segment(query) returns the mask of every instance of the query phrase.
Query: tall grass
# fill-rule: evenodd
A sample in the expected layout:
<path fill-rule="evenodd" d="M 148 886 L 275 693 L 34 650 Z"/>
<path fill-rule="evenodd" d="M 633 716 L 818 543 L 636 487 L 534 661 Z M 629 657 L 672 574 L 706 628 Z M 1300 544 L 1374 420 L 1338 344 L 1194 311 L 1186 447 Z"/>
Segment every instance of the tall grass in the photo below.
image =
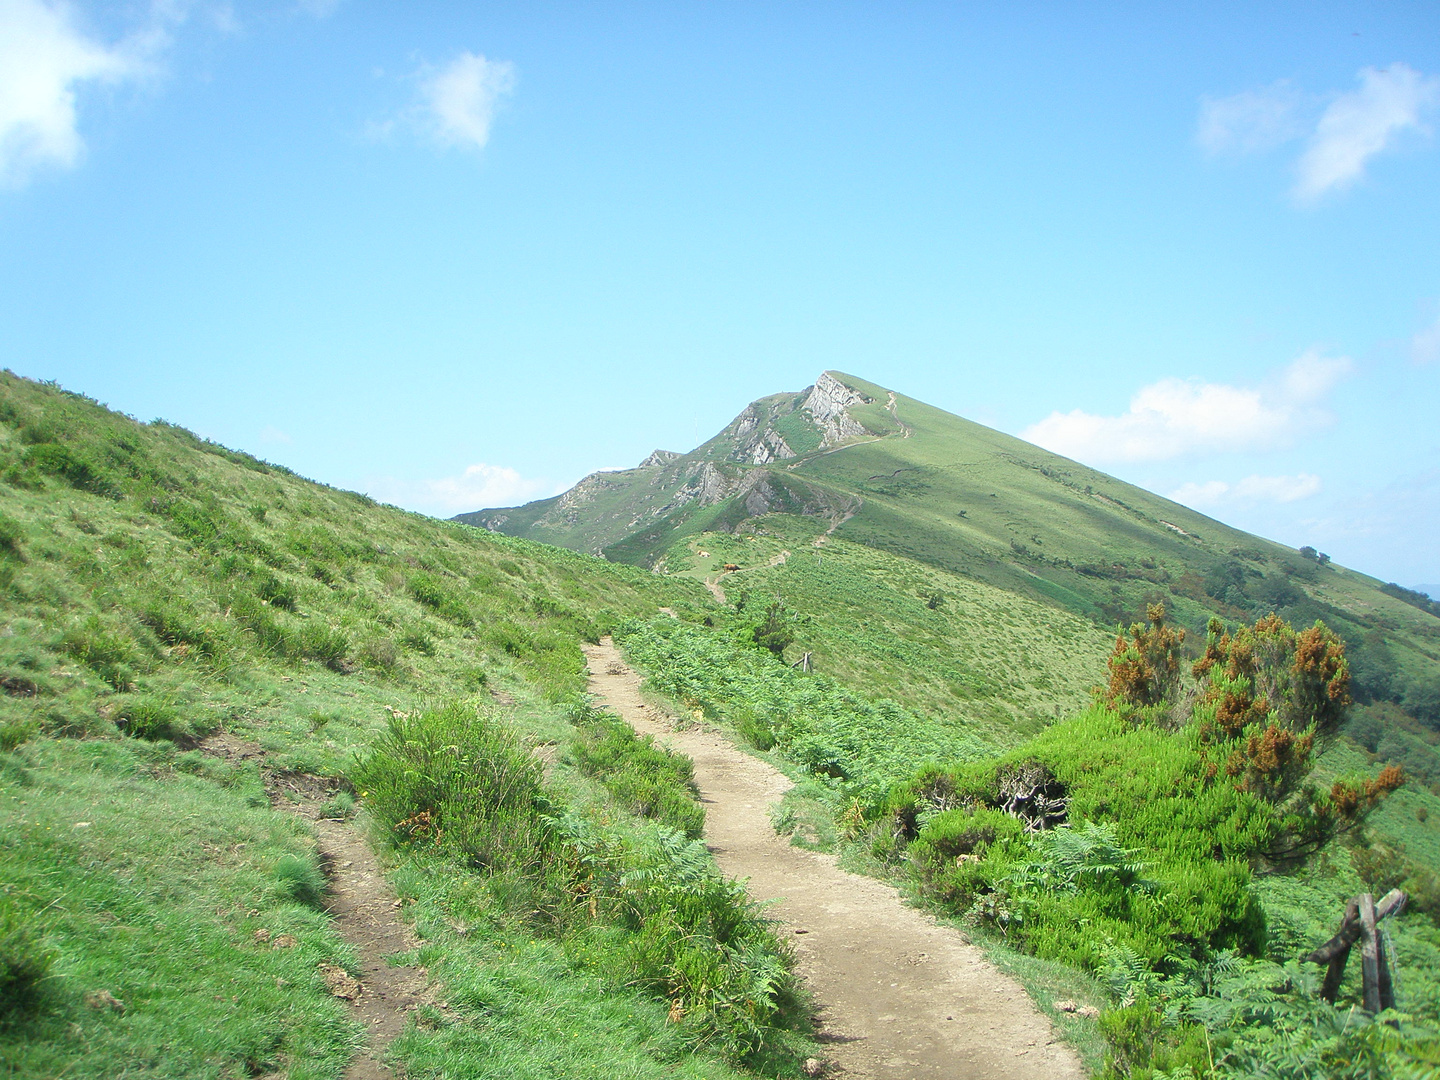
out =
<path fill-rule="evenodd" d="M 694 1046 L 712 1046 L 736 1060 L 756 1063 L 785 1057 L 793 1033 L 807 1022 L 788 954 L 741 885 L 720 876 L 703 844 L 665 827 L 635 830 L 577 813 L 559 793 L 545 788 L 542 771 L 506 724 L 467 705 L 452 703 L 397 718 L 352 773 L 371 814 L 388 830 L 396 846 L 414 857 L 483 874 L 492 893 L 535 932 L 555 938 L 575 962 L 620 985 L 639 988 L 667 1003 L 672 1021 L 682 1024 Z"/>

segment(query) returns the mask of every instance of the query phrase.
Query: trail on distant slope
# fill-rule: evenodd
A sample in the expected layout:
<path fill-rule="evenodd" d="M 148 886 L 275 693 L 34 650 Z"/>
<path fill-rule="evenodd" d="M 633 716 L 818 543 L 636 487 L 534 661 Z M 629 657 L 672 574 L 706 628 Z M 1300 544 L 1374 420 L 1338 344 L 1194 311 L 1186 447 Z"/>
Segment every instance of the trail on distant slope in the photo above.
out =
<path fill-rule="evenodd" d="M 821 1038 L 840 1075 L 881 1080 L 1019 1080 L 1023 1078 L 1079 1078 L 1086 1075 L 1076 1055 L 1057 1036 L 1017 983 L 997 971 L 956 931 L 903 904 L 897 892 L 883 882 L 841 871 L 835 857 L 797 849 L 775 833 L 766 809 L 792 785 L 773 767 L 741 751 L 721 735 L 696 729 L 677 730 L 642 702 L 639 679 L 608 637 L 586 647 L 591 693 L 641 732 L 657 736 L 692 758 L 706 813 L 705 838 L 723 872 L 747 880 L 752 899 L 777 901 L 771 912 L 798 952 L 797 969 L 816 997 Z"/>
<path fill-rule="evenodd" d="M 745 573 L 745 569 L 737 570 L 724 570 L 713 579 L 708 577 L 704 579 L 703 583 L 720 604 L 726 604 L 727 600 L 723 588 L 719 583 L 723 578 L 739 573 Z M 771 568 L 785 564 L 791 553 L 787 550 L 783 550 L 771 558 L 764 567 L 751 567 L 747 569 Z"/>
<path fill-rule="evenodd" d="M 391 964 L 386 958 L 415 948 L 418 942 L 396 914 L 399 903 L 370 847 L 354 824 L 320 817 L 319 806 L 335 793 L 325 778 L 271 769 L 264 764 L 265 753 L 259 745 L 222 732 L 202 740 L 199 749 L 236 764 L 248 761 L 259 763 L 272 804 L 300 815 L 312 824 L 319 841 L 319 854 L 329 880 L 325 909 L 333 918 L 336 931 L 356 950 L 361 977 L 358 982 L 338 967 L 325 967 L 322 972 L 333 995 L 349 1003 L 353 1017 L 366 1027 L 366 1045 L 347 1068 L 343 1080 L 388 1080 L 395 1074 L 379 1060 L 386 1045 L 403 1031 L 409 1013 L 425 1000 L 427 976 L 423 968 Z"/>

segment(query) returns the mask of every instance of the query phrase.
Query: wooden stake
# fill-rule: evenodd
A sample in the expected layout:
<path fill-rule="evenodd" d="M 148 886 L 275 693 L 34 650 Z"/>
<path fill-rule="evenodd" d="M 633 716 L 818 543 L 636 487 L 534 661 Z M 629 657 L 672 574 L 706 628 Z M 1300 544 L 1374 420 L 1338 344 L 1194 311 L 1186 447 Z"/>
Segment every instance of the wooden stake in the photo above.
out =
<path fill-rule="evenodd" d="M 1379 936 L 1376 923 L 1374 897 L 1369 893 L 1363 893 L 1359 898 L 1363 979 L 1363 1006 L 1368 1012 L 1375 1014 L 1381 1011 L 1379 960 Z"/>

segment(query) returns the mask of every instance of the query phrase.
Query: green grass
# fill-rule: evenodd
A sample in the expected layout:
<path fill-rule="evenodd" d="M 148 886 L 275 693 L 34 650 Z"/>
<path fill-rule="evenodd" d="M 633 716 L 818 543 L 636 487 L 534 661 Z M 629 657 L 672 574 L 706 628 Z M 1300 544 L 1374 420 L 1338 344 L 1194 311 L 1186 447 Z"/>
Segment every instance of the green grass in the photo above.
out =
<path fill-rule="evenodd" d="M 643 992 L 670 1005 L 670 1015 L 693 1046 L 715 1048 L 733 1060 L 792 1072 L 806 1042 L 807 1016 L 787 950 L 741 885 L 721 877 L 703 843 L 665 825 L 633 827 L 575 798 L 558 783 L 545 783 L 539 762 L 520 745 L 508 723 L 485 710 L 454 704 L 395 720 L 353 775 L 391 843 L 449 878 L 475 876 L 498 907 L 537 936 L 559 941 L 570 960 L 614 984 Z M 606 786 L 624 802 L 633 797 L 634 765 L 649 756 L 658 775 L 676 784 L 689 775 L 690 761 L 637 742 L 606 744 L 603 718 L 581 709 L 575 755 L 586 771 L 601 753 L 615 768 Z"/>
<path fill-rule="evenodd" d="M 325 488 L 165 424 L 142 425 L 61 390 L 0 375 L 0 548 L 0 759 L 1 959 L 5 999 L 0 1075 L 239 1076 L 286 1068 L 293 1077 L 338 1077 L 361 1037 L 316 973 L 318 963 L 353 961 L 318 906 L 325 897 L 310 831 L 297 817 L 270 808 L 254 764 L 236 770 L 183 747 L 217 729 L 259 742 L 271 767 L 346 778 L 401 717 L 434 702 L 498 695 L 524 762 L 532 745 L 585 740 L 566 714 L 585 684 L 581 639 L 595 639 L 617 620 L 667 607 L 698 617 L 712 605 L 700 586 L 375 505 L 364 497 Z M 560 1061 L 613 1060 L 630 1075 L 735 1076 L 707 1040 L 703 1008 L 671 1023 L 664 986 L 597 972 L 602 941 L 562 948 L 553 938 L 535 954 L 570 957 L 559 964 L 528 964 L 507 1012 L 509 1049 L 488 1061 L 496 1027 L 483 1009 L 437 1014 L 395 1048 L 415 1076 L 460 1054 L 467 1067 L 554 1075 Z M 517 976 L 506 949 L 545 936 L 522 902 L 544 875 L 533 866 L 487 867 L 404 853 L 398 875 L 446 875 L 427 900 L 477 915 L 477 933 L 432 935 L 424 953 L 444 992 Z M 563 763 L 557 768 L 567 800 L 624 834 L 628 804 Z M 646 893 L 657 934 L 684 898 Z M 258 946 L 252 932 L 262 927 L 300 939 L 289 951 Z M 88 1005 L 85 995 L 104 989 L 125 1009 Z M 347 794 L 325 810 L 342 819 L 357 809 Z M 763 1066 L 782 1072 L 804 1041 Z M 710 857 L 698 846 L 688 855 L 703 877 Z M 613 1022 L 619 1008 L 637 1016 L 631 1032 Z M 464 891 L 489 894 L 483 919 Z M 574 1019 L 600 1024 L 576 1040 Z"/>
<path fill-rule="evenodd" d="M 403 861 L 394 876 L 422 942 L 416 958 L 445 986 L 444 1008 L 423 1008 L 419 1022 L 392 1045 L 391 1056 L 415 1078 L 464 1077 L 547 1080 L 552 1077 L 681 1078 L 688 1080 L 726 1080 L 743 1075 L 715 1054 L 696 1051 L 682 1030 L 667 1020 L 668 1006 L 578 965 L 562 943 L 540 936 L 504 909 L 484 880 L 422 857 Z"/>
<path fill-rule="evenodd" d="M 986 745 L 965 725 L 912 712 L 890 699 L 871 699 L 848 690 L 826 675 L 800 675 L 764 650 L 677 620 L 660 619 L 621 625 L 616 636 L 628 658 L 648 674 L 647 685 L 692 709 L 723 718 L 740 737 L 765 750 L 773 748 L 815 778 L 826 777 L 836 800 L 855 797 L 870 805 L 881 803 L 890 789 L 924 763 L 980 757 Z"/>
<path fill-rule="evenodd" d="M 326 917 L 295 899 L 278 867 L 313 867 L 312 842 L 297 819 L 271 811 L 255 776 L 167 745 L 42 740 L 21 748 L 0 783 L 0 903 L 9 918 L 22 921 L 53 958 L 33 1000 L 0 1016 L 0 1075 L 88 1077 L 220 1077 L 284 1069 L 294 1078 L 339 1076 L 360 1034 L 344 1008 L 331 997 L 316 969 L 321 962 L 350 966 L 354 959 Z M 254 942 L 253 931 L 262 927 L 297 938 L 293 949 L 277 949 Z M 124 1012 L 86 1002 L 101 990 L 123 1004 Z"/>
<path fill-rule="evenodd" d="M 1113 637 L 1087 620 L 1016 593 L 859 544 L 831 538 L 819 549 L 811 544 L 817 530 L 789 517 L 760 518 L 755 535 L 704 534 L 673 551 L 667 563 L 672 573 L 705 577 L 729 561 L 747 568 L 724 579 L 727 599 L 760 609 L 776 595 L 797 615 L 794 642 L 785 653 L 792 661 L 810 651 L 814 669 L 875 696 L 890 697 L 913 710 L 968 724 L 995 745 L 1007 745 L 1087 706 L 1092 688 L 1102 682 Z M 787 550 L 783 564 L 768 565 Z"/>

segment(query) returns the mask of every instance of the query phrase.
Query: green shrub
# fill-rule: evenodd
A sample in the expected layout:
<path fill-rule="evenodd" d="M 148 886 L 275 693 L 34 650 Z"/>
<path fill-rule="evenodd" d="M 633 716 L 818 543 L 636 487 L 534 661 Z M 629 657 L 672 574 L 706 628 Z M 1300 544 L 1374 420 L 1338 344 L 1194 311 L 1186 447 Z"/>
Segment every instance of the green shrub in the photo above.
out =
<path fill-rule="evenodd" d="M 387 674 L 392 674 L 398 669 L 400 662 L 400 654 L 394 642 L 387 638 L 375 638 L 368 641 L 361 647 L 359 655 L 362 661 L 372 668 Z"/>
<path fill-rule="evenodd" d="M 136 676 L 135 668 L 144 666 L 144 659 L 134 639 L 123 630 L 111 628 L 97 616 L 93 615 L 80 624 L 73 626 L 62 635 L 60 646 L 65 652 L 88 666 L 116 691 L 125 692 L 134 688 Z"/>
<path fill-rule="evenodd" d="M 356 800 L 349 792 L 341 791 L 320 806 L 318 812 L 320 819 L 347 820 L 353 817 L 356 811 Z"/>
<path fill-rule="evenodd" d="M 271 575 L 267 575 L 256 584 L 256 594 L 273 607 L 292 612 L 296 610 L 298 598 L 293 586 Z"/>
<path fill-rule="evenodd" d="M 32 721 L 13 720 L 0 721 L 0 753 L 8 754 L 32 738 L 36 731 L 36 726 Z"/>
<path fill-rule="evenodd" d="M 312 859 L 291 854 L 280 857 L 275 867 L 276 891 L 284 899 L 318 909 L 323 907 L 328 884 L 325 876 Z"/>
<path fill-rule="evenodd" d="M 542 861 L 549 839 L 543 815 L 551 806 L 542 789 L 542 768 L 507 725 L 466 705 L 452 704 L 392 718 L 386 732 L 377 739 L 370 754 L 354 770 L 353 779 L 374 816 L 389 829 L 393 840 L 402 846 L 429 845 L 445 847 L 478 867 L 535 867 Z"/>
<path fill-rule="evenodd" d="M 421 572 L 410 576 L 407 582 L 409 593 L 420 603 L 434 610 L 442 617 L 461 626 L 469 627 L 474 625 L 474 618 L 466 605 L 443 583 L 432 575 Z"/>
<path fill-rule="evenodd" d="M 17 522 L 7 516 L 0 515 L 0 556 L 23 561 L 23 553 L 21 547 L 21 543 L 26 534 L 24 528 Z"/>
<path fill-rule="evenodd" d="M 629 844 L 572 816 L 556 820 L 557 835 L 572 865 L 571 891 L 587 902 L 595 916 L 616 926 L 622 933 L 604 932 L 598 923 L 579 936 L 579 947 L 598 965 L 625 984 L 639 987 L 671 1004 L 671 1015 L 696 1042 L 716 1044 L 735 1059 L 755 1061 L 776 1041 L 780 1031 L 804 1029 L 808 1017 L 800 987 L 790 971 L 792 956 L 777 938 L 759 906 L 750 901 L 742 884 L 719 875 L 703 843 L 663 829 Z"/>
<path fill-rule="evenodd" d="M 310 620 L 301 628 L 296 645 L 296 654 L 301 657 L 321 662 L 333 670 L 346 671 L 345 660 L 350 647 L 348 638 L 342 631 L 331 627 L 318 620 Z"/>
<path fill-rule="evenodd" d="M 635 814 L 660 822 L 694 840 L 703 833 L 704 813 L 693 778 L 693 763 L 689 758 L 655 745 L 652 736 L 638 736 L 628 724 L 614 715 L 585 705 L 571 711 L 579 733 L 574 745 L 574 754 L 580 771 L 599 779 L 619 803 Z"/>
<path fill-rule="evenodd" d="M 150 698 L 126 700 L 116 714 L 115 721 L 122 731 L 133 737 L 151 740 L 159 739 L 174 740 L 190 734 L 192 730 L 180 717 L 177 711 L 168 703 Z"/>
<path fill-rule="evenodd" d="M 122 492 L 111 476 L 103 469 L 80 452 L 57 443 L 46 442 L 33 445 L 24 453 L 24 463 L 37 472 L 61 479 L 76 489 L 111 498 L 120 498 Z"/>

